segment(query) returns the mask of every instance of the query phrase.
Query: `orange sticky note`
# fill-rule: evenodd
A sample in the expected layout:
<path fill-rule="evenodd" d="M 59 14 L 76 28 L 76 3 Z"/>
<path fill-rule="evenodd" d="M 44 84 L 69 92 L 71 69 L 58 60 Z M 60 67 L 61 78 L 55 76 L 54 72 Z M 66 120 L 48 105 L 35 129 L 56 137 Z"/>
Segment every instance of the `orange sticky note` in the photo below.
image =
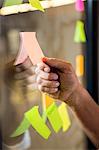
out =
<path fill-rule="evenodd" d="M 48 95 L 44 93 L 42 93 L 43 103 L 43 105 L 44 103 L 43 108 L 48 108 L 55 100 Z"/>
<path fill-rule="evenodd" d="M 84 74 L 84 56 L 82 55 L 77 55 L 76 58 L 76 73 L 78 77 L 85 75 Z"/>
<path fill-rule="evenodd" d="M 44 57 L 44 55 L 40 47 L 36 37 L 36 33 L 34 32 L 21 32 L 20 35 L 24 46 L 27 52 L 30 59 L 35 66 L 36 64 L 42 62 L 42 57 Z"/>

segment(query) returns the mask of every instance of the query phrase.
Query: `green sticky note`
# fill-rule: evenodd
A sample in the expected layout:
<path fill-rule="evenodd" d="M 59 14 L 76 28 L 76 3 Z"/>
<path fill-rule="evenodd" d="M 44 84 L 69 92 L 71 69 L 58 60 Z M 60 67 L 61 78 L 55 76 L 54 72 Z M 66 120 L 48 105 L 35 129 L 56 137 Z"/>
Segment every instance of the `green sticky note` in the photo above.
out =
<path fill-rule="evenodd" d="M 74 41 L 78 43 L 81 42 L 86 42 L 86 36 L 84 27 L 84 23 L 81 21 L 77 21 L 76 26 L 75 34 L 74 39 Z"/>
<path fill-rule="evenodd" d="M 39 10 L 44 12 L 44 10 L 42 6 L 41 5 L 39 0 L 29 0 L 29 2 L 31 5 Z"/>
<path fill-rule="evenodd" d="M 24 133 L 30 126 L 30 124 L 28 120 L 24 117 L 24 118 L 20 125 L 16 130 L 11 136 L 12 137 L 16 137 Z"/>
<path fill-rule="evenodd" d="M 67 109 L 67 105 L 64 103 L 62 103 L 58 108 L 59 113 L 62 120 L 63 130 L 63 132 L 67 131 L 69 128 L 71 124 L 71 123 Z"/>
<path fill-rule="evenodd" d="M 62 121 L 58 111 L 57 105 L 53 102 L 47 109 L 47 116 L 49 120 L 49 121 L 51 124 L 53 128 L 56 133 L 61 129 L 62 125 Z"/>
<path fill-rule="evenodd" d="M 32 126 L 43 138 L 48 139 L 49 135 L 50 137 L 51 131 L 50 130 L 44 122 L 41 116 L 40 115 L 38 110 L 38 106 L 33 107 L 32 109 L 25 113 L 25 116 L 29 122 L 30 122 Z"/>
<path fill-rule="evenodd" d="M 22 4 L 23 0 L 5 0 L 3 5 L 4 7 L 9 6 Z"/>

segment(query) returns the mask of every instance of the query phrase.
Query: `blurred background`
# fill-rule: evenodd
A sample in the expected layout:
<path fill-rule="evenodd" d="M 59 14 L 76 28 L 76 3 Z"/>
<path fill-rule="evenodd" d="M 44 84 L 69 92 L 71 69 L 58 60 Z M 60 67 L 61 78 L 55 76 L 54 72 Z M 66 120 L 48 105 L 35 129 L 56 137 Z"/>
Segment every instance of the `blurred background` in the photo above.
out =
<path fill-rule="evenodd" d="M 45 56 L 58 58 L 63 59 L 72 63 L 73 67 L 77 70 L 77 56 L 81 55 L 84 59 L 83 67 L 84 69 L 84 74 L 78 77 L 80 81 L 88 90 L 97 103 L 99 98 L 99 66 L 98 39 L 98 8 L 99 2 L 97 1 L 88 0 L 85 3 L 85 12 L 81 13 L 76 12 L 74 3 L 69 4 L 52 8 L 46 9 L 45 13 L 38 11 L 29 12 L 17 14 L 8 15 L 4 16 L 0 16 L 0 67 L 1 65 L 0 74 L 1 78 L 0 83 L 0 97 L 1 113 L 5 107 L 4 100 L 10 95 L 6 91 L 6 87 L 2 84 L 3 74 L 2 68 L 5 67 L 5 63 L 12 61 L 17 55 L 19 48 L 20 41 L 19 36 L 19 32 L 23 31 L 32 32 L 36 32 L 38 41 L 45 55 Z M 85 150 L 93 148 L 94 150 L 94 147 L 87 137 L 85 136 L 77 119 L 72 114 L 70 109 L 68 108 L 72 124 L 71 128 L 65 134 L 60 131 L 57 135 L 53 132 L 51 136 L 47 141 L 43 139 L 32 129 L 30 129 L 31 136 L 32 140 L 32 144 L 30 150 L 41 150 L 39 149 L 54 150 L 56 149 L 61 150 L 65 149 L 68 150 Z M 85 27 L 87 38 L 87 43 L 75 43 L 74 40 L 75 27 L 78 20 L 81 20 L 85 22 Z M 41 95 L 38 91 L 34 92 L 27 93 L 27 98 L 30 106 L 38 105 L 42 108 Z M 11 98 L 15 101 L 20 101 L 22 95 L 16 92 L 12 92 Z M 2 1 L 0 0 L 2 8 Z"/>

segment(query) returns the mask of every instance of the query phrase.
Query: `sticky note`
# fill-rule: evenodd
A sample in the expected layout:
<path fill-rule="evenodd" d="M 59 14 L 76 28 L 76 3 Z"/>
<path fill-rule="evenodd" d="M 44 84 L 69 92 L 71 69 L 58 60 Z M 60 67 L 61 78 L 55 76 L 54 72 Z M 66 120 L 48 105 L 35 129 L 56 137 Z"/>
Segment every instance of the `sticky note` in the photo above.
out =
<path fill-rule="evenodd" d="M 25 113 L 25 116 L 29 122 L 30 122 L 32 126 L 44 139 L 48 139 L 49 135 L 50 137 L 51 131 L 50 130 L 44 122 L 42 118 L 39 113 L 38 108 L 38 106 L 33 107 L 32 109 Z"/>
<path fill-rule="evenodd" d="M 58 111 L 57 105 L 53 102 L 54 103 L 50 105 L 47 109 L 47 116 L 49 121 L 52 126 L 52 127 L 56 133 L 61 129 L 62 125 L 62 121 Z"/>
<path fill-rule="evenodd" d="M 24 118 L 20 125 L 16 130 L 11 136 L 12 137 L 16 137 L 24 133 L 30 126 L 30 122 L 24 117 Z"/>
<path fill-rule="evenodd" d="M 5 0 L 3 5 L 4 7 L 9 6 L 22 4 L 23 0 Z"/>
<path fill-rule="evenodd" d="M 80 12 L 84 11 L 84 4 L 83 0 L 76 0 L 75 6 L 76 10 Z"/>
<path fill-rule="evenodd" d="M 44 105 L 43 104 L 44 108 L 48 108 L 55 100 L 48 95 L 49 94 L 43 93 L 42 94 L 43 103 Z"/>
<path fill-rule="evenodd" d="M 81 21 L 77 21 L 76 26 L 75 34 L 74 37 L 74 41 L 79 43 L 80 42 L 86 42 L 86 36 L 84 28 L 84 23 Z"/>
<path fill-rule="evenodd" d="M 30 59 L 35 66 L 36 64 L 42 62 L 41 58 L 42 59 L 43 56 L 44 58 L 44 55 L 40 47 L 36 37 L 36 33 L 34 32 L 21 32 L 20 35 L 24 46 L 26 51 L 27 51 L 27 53 Z"/>
<path fill-rule="evenodd" d="M 84 74 L 84 56 L 82 55 L 77 55 L 76 58 L 76 73 L 78 77 L 85 75 Z"/>
<path fill-rule="evenodd" d="M 71 123 L 67 109 L 67 107 L 65 103 L 62 103 L 58 108 L 59 114 L 62 120 L 62 122 L 63 132 L 67 131 L 69 128 L 71 124 Z"/>
<path fill-rule="evenodd" d="M 29 0 L 29 2 L 31 5 L 39 10 L 44 12 L 44 10 L 39 1 L 40 0 Z"/>
<path fill-rule="evenodd" d="M 55 100 L 48 95 L 49 94 L 43 93 L 42 92 L 42 97 L 43 111 L 43 115 L 42 116 L 44 121 L 46 122 L 47 118 L 46 109 L 47 111 L 47 109 Z"/>

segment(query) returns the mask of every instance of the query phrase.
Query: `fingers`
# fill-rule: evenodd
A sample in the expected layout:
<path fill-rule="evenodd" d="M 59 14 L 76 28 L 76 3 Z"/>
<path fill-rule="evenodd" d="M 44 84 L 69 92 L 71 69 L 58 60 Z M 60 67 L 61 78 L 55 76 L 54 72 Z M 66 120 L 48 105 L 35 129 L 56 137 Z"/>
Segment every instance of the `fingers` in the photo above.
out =
<path fill-rule="evenodd" d="M 35 67 L 33 66 L 34 67 L 30 67 L 29 69 L 22 71 L 21 71 L 19 67 L 16 67 L 16 71 L 17 73 L 15 75 L 15 79 L 17 80 L 21 80 L 29 77 L 30 76 L 34 75 L 35 73 Z"/>
<path fill-rule="evenodd" d="M 50 67 L 46 64 L 42 62 L 42 63 L 37 64 L 37 67 L 41 70 L 46 72 L 50 72 Z"/>
<path fill-rule="evenodd" d="M 64 70 L 69 69 L 70 65 L 70 64 L 65 61 L 59 59 L 53 58 L 49 58 L 45 57 L 41 60 L 48 65 L 50 67 L 56 68 L 57 69 L 63 72 Z"/>
<path fill-rule="evenodd" d="M 58 80 L 58 75 L 55 73 L 51 73 L 49 72 L 50 70 L 49 66 L 48 68 L 44 63 L 40 63 L 42 64 L 39 64 L 35 71 L 38 76 L 43 79 L 48 80 Z M 45 67 L 47 68 L 44 68 Z"/>
<path fill-rule="evenodd" d="M 33 90 L 37 90 L 38 88 L 37 84 L 35 83 L 27 85 L 27 89 L 33 91 Z"/>
<path fill-rule="evenodd" d="M 45 92 L 51 94 L 56 93 L 58 90 L 58 88 L 50 88 L 39 85 L 38 84 L 38 89 L 43 92 Z"/>
<path fill-rule="evenodd" d="M 59 87 L 59 85 L 60 85 L 58 81 L 53 81 L 45 80 L 39 77 L 37 77 L 37 81 L 38 85 L 41 85 L 42 87 L 55 88 Z"/>
<path fill-rule="evenodd" d="M 37 73 L 39 77 L 46 80 L 51 80 L 49 81 L 54 80 L 58 80 L 58 75 L 54 73 L 47 73 L 43 71 L 39 70 L 39 72 Z"/>

